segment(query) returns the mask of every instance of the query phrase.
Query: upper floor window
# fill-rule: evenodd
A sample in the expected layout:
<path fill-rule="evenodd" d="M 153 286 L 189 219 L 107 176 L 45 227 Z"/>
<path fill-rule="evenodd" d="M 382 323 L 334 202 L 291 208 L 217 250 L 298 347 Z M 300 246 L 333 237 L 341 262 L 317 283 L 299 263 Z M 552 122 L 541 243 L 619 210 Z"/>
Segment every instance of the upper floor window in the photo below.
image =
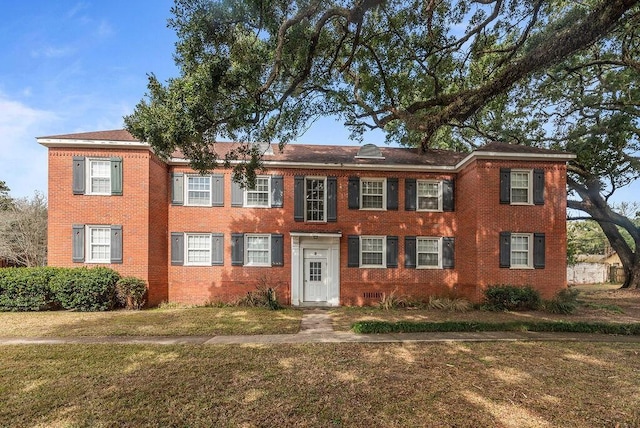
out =
<path fill-rule="evenodd" d="M 88 181 L 87 186 L 88 190 L 87 194 L 102 195 L 107 195 L 111 194 L 111 163 L 109 160 L 101 159 L 89 159 L 88 164 L 88 175 L 87 173 Z"/>
<path fill-rule="evenodd" d="M 511 170 L 511 190 L 510 199 L 512 204 L 531 204 L 531 199 L 532 188 L 531 183 L 531 170 Z"/>
<path fill-rule="evenodd" d="M 362 178 L 360 184 L 361 193 L 360 198 L 361 203 L 359 208 L 363 209 L 385 209 L 385 179 L 366 179 Z"/>
<path fill-rule="evenodd" d="M 500 204 L 525 205 L 540 205 L 544 204 L 544 196 L 545 178 L 543 169 L 518 169 L 500 168 Z"/>
<path fill-rule="evenodd" d="M 326 221 L 326 178 L 306 178 L 305 183 L 305 215 L 306 221 L 311 221 L 322 222 Z"/>
<path fill-rule="evenodd" d="M 72 187 L 73 194 L 102 195 L 122 195 L 122 158 L 118 157 L 90 158 L 79 156 L 73 156 Z"/>
<path fill-rule="evenodd" d="M 209 206 L 211 205 L 211 176 L 187 175 L 186 198 L 186 205 Z"/>
<path fill-rule="evenodd" d="M 442 211 L 442 181 L 424 180 L 417 180 L 417 209 L 421 211 Z"/>
<path fill-rule="evenodd" d="M 249 207 L 270 207 L 270 187 L 271 177 L 267 176 L 257 176 L 255 182 L 254 188 L 246 188 L 244 194 L 245 195 L 244 202 L 244 206 Z"/>

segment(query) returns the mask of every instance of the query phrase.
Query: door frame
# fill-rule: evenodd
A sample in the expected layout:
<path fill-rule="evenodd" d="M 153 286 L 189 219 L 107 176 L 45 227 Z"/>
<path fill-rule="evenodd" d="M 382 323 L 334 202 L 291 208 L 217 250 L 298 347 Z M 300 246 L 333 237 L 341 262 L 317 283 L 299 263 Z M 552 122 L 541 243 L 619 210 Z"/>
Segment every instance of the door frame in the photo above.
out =
<path fill-rule="evenodd" d="M 339 232 L 335 233 L 319 233 L 291 232 L 291 264 L 292 268 L 291 275 L 291 304 L 294 306 L 339 306 L 340 302 L 340 239 L 343 235 Z M 304 275 L 304 249 L 327 250 L 327 302 L 314 302 L 304 303 L 303 298 Z"/>

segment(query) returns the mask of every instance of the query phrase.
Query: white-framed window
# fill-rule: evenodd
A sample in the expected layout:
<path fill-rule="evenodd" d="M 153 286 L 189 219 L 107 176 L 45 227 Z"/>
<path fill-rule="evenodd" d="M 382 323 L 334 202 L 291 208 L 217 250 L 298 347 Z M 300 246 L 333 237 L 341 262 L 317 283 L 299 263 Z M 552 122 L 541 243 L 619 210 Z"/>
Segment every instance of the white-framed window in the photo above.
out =
<path fill-rule="evenodd" d="M 255 186 L 252 188 L 245 188 L 244 195 L 244 207 L 271 207 L 271 176 L 257 176 L 255 182 Z"/>
<path fill-rule="evenodd" d="M 186 175 L 185 198 L 185 204 L 191 206 L 210 206 L 212 193 L 211 188 L 211 176 L 191 175 Z"/>
<path fill-rule="evenodd" d="M 245 234 L 245 241 L 244 245 L 245 251 L 245 266 L 271 266 L 271 234 Z"/>
<path fill-rule="evenodd" d="M 211 265 L 211 250 L 212 252 L 211 243 L 212 243 L 210 234 L 192 234 L 186 233 L 185 258 L 185 265 L 200 266 Z"/>
<path fill-rule="evenodd" d="M 510 197 L 511 204 L 531 204 L 532 200 L 532 170 L 511 170 Z"/>
<path fill-rule="evenodd" d="M 326 178 L 320 177 L 307 177 L 305 180 L 305 220 L 311 222 L 326 222 Z"/>
<path fill-rule="evenodd" d="M 386 267 L 386 236 L 360 236 L 360 267 Z"/>
<path fill-rule="evenodd" d="M 442 238 L 432 237 L 416 237 L 417 266 L 419 268 L 433 268 L 435 269 L 442 268 Z"/>
<path fill-rule="evenodd" d="M 89 158 L 87 164 L 87 192 L 85 193 L 92 195 L 111 195 L 111 163 L 109 159 L 102 158 Z"/>
<path fill-rule="evenodd" d="M 442 204 L 443 200 L 442 195 L 442 181 L 430 180 L 417 180 L 417 211 L 442 211 Z"/>
<path fill-rule="evenodd" d="M 111 263 L 111 228 L 108 226 L 87 226 L 86 229 L 87 234 L 86 245 L 86 263 Z"/>
<path fill-rule="evenodd" d="M 511 251 L 510 258 L 510 266 L 513 268 L 531 268 L 533 265 L 533 247 L 532 249 L 533 238 L 532 234 L 516 233 L 512 233 L 510 247 Z"/>
<path fill-rule="evenodd" d="M 386 180 L 384 179 L 361 178 L 360 185 L 360 208 L 364 209 L 381 210 L 386 208 Z"/>

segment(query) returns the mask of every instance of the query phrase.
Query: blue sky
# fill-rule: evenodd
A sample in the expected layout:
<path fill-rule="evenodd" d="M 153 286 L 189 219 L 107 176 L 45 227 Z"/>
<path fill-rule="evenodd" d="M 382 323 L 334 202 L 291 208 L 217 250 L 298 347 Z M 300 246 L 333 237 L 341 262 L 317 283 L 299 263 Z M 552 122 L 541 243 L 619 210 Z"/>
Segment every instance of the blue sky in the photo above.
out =
<path fill-rule="evenodd" d="M 129 1 L 115 0 L 73 1 L 29 0 L 3 2 L 4 21 L 0 32 L 0 179 L 7 183 L 14 197 L 31 196 L 35 190 L 47 192 L 46 149 L 36 144 L 35 137 L 69 133 L 123 128 L 123 115 L 130 114 L 146 92 L 147 74 L 153 72 L 162 81 L 179 74 L 173 60 L 175 33 L 166 26 L 173 0 Z M 317 122 L 299 141 L 306 143 L 329 144 L 349 144 L 347 131 L 335 120 L 328 118 Z M 618 191 L 615 201 L 640 201 L 640 179 L 631 186 Z M 379 132 L 367 134 L 364 141 L 382 144 L 384 138 Z"/>

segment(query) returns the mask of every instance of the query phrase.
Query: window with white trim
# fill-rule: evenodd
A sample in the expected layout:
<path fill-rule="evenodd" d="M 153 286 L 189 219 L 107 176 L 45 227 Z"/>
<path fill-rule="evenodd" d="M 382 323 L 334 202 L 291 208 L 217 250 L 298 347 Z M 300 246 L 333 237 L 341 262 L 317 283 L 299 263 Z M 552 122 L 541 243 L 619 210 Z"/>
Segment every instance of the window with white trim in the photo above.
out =
<path fill-rule="evenodd" d="M 87 226 L 87 248 L 86 250 L 87 258 L 86 262 L 91 263 L 110 263 L 111 259 L 111 228 L 103 226 Z"/>
<path fill-rule="evenodd" d="M 88 159 L 87 166 L 87 194 L 96 195 L 111 195 L 111 160 L 102 158 L 104 159 Z"/>
<path fill-rule="evenodd" d="M 532 234 L 511 233 L 511 243 L 510 247 L 511 251 L 510 260 L 510 264 L 512 268 L 531 268 L 533 264 L 532 255 L 533 255 L 532 246 Z"/>
<path fill-rule="evenodd" d="M 270 207 L 271 205 L 270 197 L 271 193 L 271 176 L 257 176 L 255 182 L 254 188 L 246 188 L 244 194 L 244 207 Z"/>
<path fill-rule="evenodd" d="M 360 202 L 361 200 L 360 209 L 376 209 L 380 210 L 386 208 L 386 179 L 376 179 L 362 178 L 360 182 Z"/>
<path fill-rule="evenodd" d="M 271 250 L 270 246 L 271 242 L 271 234 L 245 234 L 245 246 L 244 244 L 245 252 L 245 266 L 271 266 Z"/>
<path fill-rule="evenodd" d="M 185 265 L 200 266 L 211 265 L 211 234 L 186 234 L 185 257 Z"/>
<path fill-rule="evenodd" d="M 326 178 L 316 178 L 312 177 L 305 179 L 305 220 L 311 222 L 322 222 L 326 221 Z"/>
<path fill-rule="evenodd" d="M 186 205 L 205 206 L 211 205 L 211 175 L 187 175 L 187 184 L 184 189 L 186 193 L 185 198 Z"/>
<path fill-rule="evenodd" d="M 442 211 L 442 181 L 428 180 L 417 180 L 417 211 Z"/>
<path fill-rule="evenodd" d="M 416 237 L 417 266 L 419 268 L 442 268 L 442 238 L 420 237 Z"/>
<path fill-rule="evenodd" d="M 360 267 L 386 267 L 386 236 L 360 236 Z"/>
<path fill-rule="evenodd" d="M 530 204 L 532 200 L 532 180 L 531 178 L 532 170 L 511 170 L 510 187 L 510 198 L 511 204 Z"/>

